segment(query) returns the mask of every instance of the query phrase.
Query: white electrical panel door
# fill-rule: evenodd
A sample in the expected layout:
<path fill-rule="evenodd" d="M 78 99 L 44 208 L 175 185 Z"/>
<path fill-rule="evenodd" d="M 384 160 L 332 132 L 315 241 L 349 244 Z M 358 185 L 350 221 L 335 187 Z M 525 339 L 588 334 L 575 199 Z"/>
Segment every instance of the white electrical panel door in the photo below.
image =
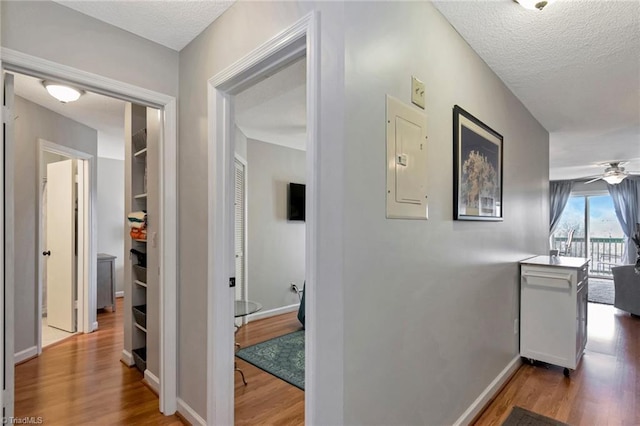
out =
<path fill-rule="evenodd" d="M 404 104 L 391 96 L 387 96 L 387 218 L 424 219 L 428 218 L 426 186 L 427 182 L 426 125 L 426 115 L 422 112 L 409 105 Z"/>

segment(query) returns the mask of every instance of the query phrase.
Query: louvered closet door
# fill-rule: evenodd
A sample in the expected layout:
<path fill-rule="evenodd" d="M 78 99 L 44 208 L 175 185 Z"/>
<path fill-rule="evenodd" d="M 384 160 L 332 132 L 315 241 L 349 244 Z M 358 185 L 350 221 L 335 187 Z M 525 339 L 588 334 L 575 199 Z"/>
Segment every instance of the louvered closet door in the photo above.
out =
<path fill-rule="evenodd" d="M 235 164 L 235 254 L 236 297 L 237 301 L 243 299 L 246 282 L 245 259 L 245 249 L 246 245 L 245 238 L 246 227 L 245 218 L 245 213 L 246 209 L 245 202 L 245 165 L 236 159 Z"/>

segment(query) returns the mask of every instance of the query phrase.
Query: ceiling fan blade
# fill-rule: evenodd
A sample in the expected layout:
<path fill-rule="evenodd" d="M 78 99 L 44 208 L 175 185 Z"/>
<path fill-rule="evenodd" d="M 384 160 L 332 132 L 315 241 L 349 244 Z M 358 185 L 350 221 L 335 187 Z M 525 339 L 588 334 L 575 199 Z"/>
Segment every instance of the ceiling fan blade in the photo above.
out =
<path fill-rule="evenodd" d="M 585 184 L 589 184 L 601 179 L 602 179 L 602 176 L 599 176 L 595 178 L 588 181 L 584 182 Z"/>

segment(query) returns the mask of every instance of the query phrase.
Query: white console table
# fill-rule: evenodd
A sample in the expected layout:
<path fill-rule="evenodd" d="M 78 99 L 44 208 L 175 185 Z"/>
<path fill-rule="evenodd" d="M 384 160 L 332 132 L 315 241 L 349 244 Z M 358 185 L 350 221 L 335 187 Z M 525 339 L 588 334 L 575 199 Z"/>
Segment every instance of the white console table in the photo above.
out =
<path fill-rule="evenodd" d="M 569 377 L 569 371 L 577 367 L 585 349 L 587 338 L 588 265 L 589 259 L 583 258 L 548 256 L 537 256 L 520 262 L 521 268 L 520 356 L 533 360 L 545 362 L 563 367 L 565 376 Z"/>

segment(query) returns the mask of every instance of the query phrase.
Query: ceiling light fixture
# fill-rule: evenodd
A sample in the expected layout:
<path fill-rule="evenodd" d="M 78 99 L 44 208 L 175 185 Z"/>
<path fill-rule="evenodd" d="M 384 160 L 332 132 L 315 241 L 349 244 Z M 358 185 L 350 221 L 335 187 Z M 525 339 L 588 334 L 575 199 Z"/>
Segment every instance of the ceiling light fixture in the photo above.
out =
<path fill-rule="evenodd" d="M 526 9 L 533 10 L 541 10 L 546 6 L 556 0 L 514 0 L 515 2 L 519 4 Z"/>
<path fill-rule="evenodd" d="M 603 176 L 602 180 L 603 178 L 607 183 L 611 185 L 615 185 L 620 183 L 625 179 L 626 175 L 624 172 L 618 172 Z"/>
<path fill-rule="evenodd" d="M 43 81 L 43 84 L 49 94 L 61 102 L 64 103 L 72 102 L 78 100 L 83 93 L 84 95 L 84 91 L 63 84 L 47 81 Z"/>

